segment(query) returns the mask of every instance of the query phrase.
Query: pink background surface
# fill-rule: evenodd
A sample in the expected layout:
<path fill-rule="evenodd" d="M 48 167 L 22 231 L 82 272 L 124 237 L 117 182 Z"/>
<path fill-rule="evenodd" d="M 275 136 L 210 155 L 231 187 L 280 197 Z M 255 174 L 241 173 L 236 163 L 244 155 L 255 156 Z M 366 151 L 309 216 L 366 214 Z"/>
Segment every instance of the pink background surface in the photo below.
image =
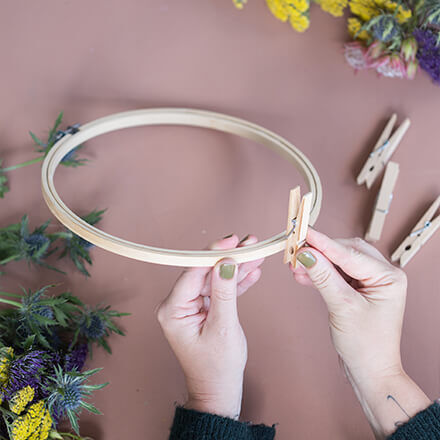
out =
<path fill-rule="evenodd" d="M 0 12 L 0 47 L 2 58 L 0 125 L 1 154 L 7 166 L 34 157 L 28 130 L 44 135 L 60 110 L 65 110 L 65 123 L 85 122 L 120 111 L 159 106 L 180 106 L 202 108 L 231 114 L 265 126 L 290 140 L 309 157 L 319 172 L 324 188 L 324 201 L 317 227 L 332 236 L 364 235 L 377 191 L 355 186 L 354 178 L 392 111 L 411 118 L 413 124 L 394 157 L 402 169 L 379 248 L 389 256 L 440 190 L 438 123 L 440 91 L 423 72 L 412 82 L 377 78 L 372 72 L 355 75 L 343 60 L 342 44 L 346 37 L 344 19 L 335 19 L 313 6 L 311 30 L 300 35 L 272 17 L 262 1 L 250 1 L 244 11 L 237 11 L 229 1 L 65 0 L 30 2 L 22 0 L 3 0 Z M 250 232 L 264 239 L 284 229 L 288 190 L 301 181 L 296 170 L 270 150 L 235 137 L 202 129 L 154 127 L 120 131 L 90 141 L 83 154 L 93 162 L 79 170 L 61 169 L 56 176 L 57 187 L 67 204 L 80 215 L 96 208 L 109 208 L 100 227 L 124 238 L 163 247 L 198 249 L 216 238 L 234 232 L 242 236 Z M 373 439 L 353 392 L 340 369 L 329 338 L 326 309 L 318 294 L 295 284 L 288 269 L 282 264 L 282 253 L 266 259 L 261 281 L 239 301 L 240 317 L 250 343 L 242 418 L 256 422 L 279 423 L 277 439 Z M 28 269 L 24 263 L 9 264 L 1 288 L 17 291 L 20 284 L 31 289 L 56 281 L 90 303 L 106 302 L 133 315 L 122 321 L 128 336 L 111 340 L 114 353 L 111 357 L 97 350 L 90 367 L 104 366 L 98 379 L 112 384 L 96 394 L 95 403 L 105 414 L 100 417 L 84 414 L 81 420 L 82 433 L 98 439 L 166 438 L 176 402 L 184 403 L 185 389 L 180 369 L 165 341 L 154 316 L 154 308 L 169 291 L 181 269 L 141 263 L 94 248 L 92 278 L 87 280 L 65 263 L 60 266 L 72 271 L 68 278 L 45 270 Z M 405 368 L 432 399 L 440 396 L 438 274 L 440 237 L 436 235 L 407 267 L 409 291 L 402 347 Z M 32 226 L 52 217 L 41 198 L 38 165 L 10 173 L 11 192 L 1 202 L 1 226 L 17 220 L 28 211 Z"/>

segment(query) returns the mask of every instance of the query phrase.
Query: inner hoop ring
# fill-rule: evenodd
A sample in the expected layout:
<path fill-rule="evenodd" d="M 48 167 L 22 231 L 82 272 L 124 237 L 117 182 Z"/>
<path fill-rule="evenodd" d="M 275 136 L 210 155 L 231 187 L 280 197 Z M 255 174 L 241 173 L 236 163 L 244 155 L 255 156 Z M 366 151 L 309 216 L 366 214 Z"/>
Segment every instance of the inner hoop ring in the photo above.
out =
<path fill-rule="evenodd" d="M 215 250 L 193 251 L 165 249 L 131 242 L 106 233 L 84 221 L 67 207 L 56 191 L 53 180 L 57 167 L 65 155 L 79 145 L 96 136 L 123 128 L 154 125 L 174 125 L 200 127 L 212 129 L 240 136 L 262 144 L 274 150 L 293 163 L 305 180 L 313 196 L 310 223 L 314 224 L 319 214 L 322 198 L 322 186 L 316 170 L 304 154 L 293 145 L 278 135 L 262 127 L 245 120 L 219 113 L 195 109 L 179 108 L 152 108 L 123 112 L 100 118 L 80 126 L 79 131 L 73 134 L 66 134 L 51 148 L 42 165 L 41 183 L 44 200 L 55 217 L 65 226 L 79 236 L 97 246 L 117 254 L 137 260 L 166 265 L 191 267 L 214 266 L 218 260 L 229 257 L 240 263 L 254 260 L 272 255 L 285 249 L 286 243 L 286 235 L 284 231 L 268 239 L 246 247 L 227 250 Z M 286 214 L 288 197 L 286 194 Z"/>

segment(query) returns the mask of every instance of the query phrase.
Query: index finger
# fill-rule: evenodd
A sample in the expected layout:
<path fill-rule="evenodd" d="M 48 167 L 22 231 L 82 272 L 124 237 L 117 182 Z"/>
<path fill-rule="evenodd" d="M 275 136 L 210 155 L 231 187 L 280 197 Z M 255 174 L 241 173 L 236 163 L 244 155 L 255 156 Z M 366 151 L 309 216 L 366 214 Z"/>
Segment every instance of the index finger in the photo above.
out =
<path fill-rule="evenodd" d="M 351 246 L 346 246 L 340 242 L 333 240 L 324 234 L 309 227 L 307 237 L 307 243 L 321 252 L 333 263 L 341 268 L 346 274 L 355 279 L 361 281 L 367 281 L 374 278 L 385 270 L 389 270 L 391 265 L 387 262 L 368 255 L 356 248 Z"/>

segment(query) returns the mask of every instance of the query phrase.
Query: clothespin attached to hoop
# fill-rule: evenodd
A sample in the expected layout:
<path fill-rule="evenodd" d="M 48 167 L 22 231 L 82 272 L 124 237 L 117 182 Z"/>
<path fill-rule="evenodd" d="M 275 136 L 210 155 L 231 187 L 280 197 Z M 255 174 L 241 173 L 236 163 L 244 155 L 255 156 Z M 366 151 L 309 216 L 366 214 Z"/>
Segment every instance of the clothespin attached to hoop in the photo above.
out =
<path fill-rule="evenodd" d="M 389 160 L 401 141 L 403 137 L 410 125 L 410 121 L 407 117 L 391 136 L 391 134 L 397 119 L 397 115 L 393 114 L 387 124 L 369 156 L 360 173 L 357 178 L 357 184 L 361 186 L 364 182 L 369 190 L 372 185 Z"/>
<path fill-rule="evenodd" d="M 432 204 L 414 227 L 411 232 L 400 245 L 391 256 L 391 260 L 394 262 L 399 260 L 400 267 L 403 268 L 420 249 L 425 242 L 440 228 L 440 213 L 436 218 L 432 219 L 434 215 L 440 207 L 440 195 Z"/>
<path fill-rule="evenodd" d="M 287 241 L 284 256 L 284 262 L 285 264 L 290 262 L 295 269 L 296 267 L 296 254 L 299 248 L 305 245 L 310 215 L 312 200 L 312 193 L 310 192 L 301 197 L 300 187 L 298 186 L 290 191 L 286 235 Z"/>
<path fill-rule="evenodd" d="M 390 161 L 387 165 L 378 195 L 371 220 L 365 236 L 366 241 L 374 242 L 380 239 L 386 217 L 388 213 L 393 196 L 393 192 L 399 172 L 399 166 L 397 163 Z"/>

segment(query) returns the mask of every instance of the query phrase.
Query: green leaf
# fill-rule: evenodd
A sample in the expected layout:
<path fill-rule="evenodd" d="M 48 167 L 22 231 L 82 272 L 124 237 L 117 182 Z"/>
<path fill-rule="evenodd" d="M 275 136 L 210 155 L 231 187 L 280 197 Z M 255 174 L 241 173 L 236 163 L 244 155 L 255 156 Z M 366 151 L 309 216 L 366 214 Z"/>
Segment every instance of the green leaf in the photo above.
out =
<path fill-rule="evenodd" d="M 55 307 L 51 310 L 53 310 L 55 317 L 57 321 L 62 327 L 66 327 L 68 326 L 67 317 L 63 311 L 60 308 L 56 307 Z"/>
<path fill-rule="evenodd" d="M 31 137 L 35 144 L 43 148 L 43 149 L 47 147 L 46 146 L 43 141 L 42 141 L 31 131 L 29 131 L 29 133 Z"/>
<path fill-rule="evenodd" d="M 100 415 L 102 414 L 98 409 L 91 404 L 87 402 L 83 401 L 81 401 L 80 405 L 84 408 L 90 412 L 95 414 Z"/>
<path fill-rule="evenodd" d="M 86 390 L 94 391 L 99 390 L 103 388 L 108 385 L 109 385 L 109 382 L 106 382 L 106 383 L 95 385 L 83 385 L 83 388 Z"/>
<path fill-rule="evenodd" d="M 5 174 L 0 170 L 0 198 L 3 198 L 5 194 L 9 191 L 8 182 L 8 180 Z"/>
<path fill-rule="evenodd" d="M 75 413 L 72 410 L 68 409 L 67 408 L 66 412 L 72 427 L 75 432 L 79 435 L 79 427 L 77 417 Z"/>
<path fill-rule="evenodd" d="M 31 350 L 30 349 L 34 343 L 35 339 L 35 335 L 30 335 L 32 336 L 28 336 L 23 343 L 22 347 L 25 352 L 29 350 Z"/>
<path fill-rule="evenodd" d="M 110 347 L 106 341 L 106 340 L 102 338 L 99 340 L 99 344 L 110 354 L 112 354 L 112 351 Z"/>

